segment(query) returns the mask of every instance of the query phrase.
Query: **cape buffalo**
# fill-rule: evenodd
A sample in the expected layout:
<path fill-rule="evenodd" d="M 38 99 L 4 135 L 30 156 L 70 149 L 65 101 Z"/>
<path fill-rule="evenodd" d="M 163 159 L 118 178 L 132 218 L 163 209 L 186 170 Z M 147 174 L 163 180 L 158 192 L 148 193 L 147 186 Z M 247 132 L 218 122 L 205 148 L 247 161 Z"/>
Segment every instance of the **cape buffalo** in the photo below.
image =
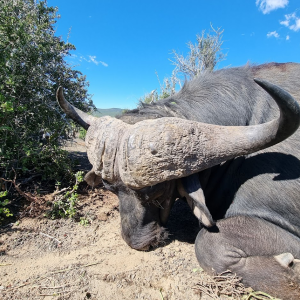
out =
<path fill-rule="evenodd" d="M 95 185 L 102 179 L 106 187 L 118 196 L 120 204 L 121 225 L 123 238 L 133 249 L 146 250 L 158 244 L 168 236 L 163 226 L 166 222 L 173 203 L 179 195 L 186 198 L 196 216 L 203 225 L 195 241 L 196 256 L 201 266 L 208 272 L 222 272 L 228 269 L 243 277 L 244 283 L 255 289 L 263 290 L 283 299 L 300 299 L 300 288 L 300 178 L 300 138 L 299 133 L 300 111 L 296 100 L 300 99 L 300 63 L 271 64 L 224 69 L 213 72 L 207 72 L 186 83 L 178 94 L 149 105 L 144 104 L 140 108 L 127 112 L 118 119 L 107 117 L 95 118 L 75 108 L 64 99 L 62 88 L 58 88 L 57 97 L 60 105 L 67 115 L 87 130 L 86 142 L 88 156 L 93 168 L 86 176 L 87 183 Z M 255 77 L 263 79 L 253 81 Z"/>

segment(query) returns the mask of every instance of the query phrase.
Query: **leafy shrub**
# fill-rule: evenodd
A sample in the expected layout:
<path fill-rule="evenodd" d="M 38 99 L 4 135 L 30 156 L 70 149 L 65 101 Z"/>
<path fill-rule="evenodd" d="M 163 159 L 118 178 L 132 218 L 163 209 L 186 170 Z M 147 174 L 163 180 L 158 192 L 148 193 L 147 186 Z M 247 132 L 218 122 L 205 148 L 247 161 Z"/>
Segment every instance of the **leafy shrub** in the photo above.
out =
<path fill-rule="evenodd" d="M 67 135 L 68 129 L 74 127 L 73 123 L 67 120 L 57 104 L 55 94 L 59 85 L 63 86 L 68 98 L 78 107 L 84 111 L 88 111 L 94 107 L 87 90 L 88 83 L 85 77 L 78 71 L 74 70 L 65 62 L 64 58 L 69 55 L 71 50 L 75 49 L 74 45 L 65 42 L 59 37 L 55 36 L 55 24 L 58 17 L 57 8 L 47 6 L 47 1 L 23 0 L 1 0 L 0 5 L 0 152 L 0 177 L 10 179 L 12 167 L 16 171 L 18 176 L 28 177 L 38 173 L 45 179 L 66 180 L 70 177 L 72 170 L 71 162 L 64 151 L 59 148 L 61 137 Z M 48 138 L 42 136 L 47 132 Z"/>
<path fill-rule="evenodd" d="M 204 29 L 201 34 L 196 36 L 196 43 L 188 42 L 187 46 L 190 49 L 186 57 L 173 50 L 174 59 L 172 62 L 175 67 L 170 78 L 164 78 L 163 82 L 161 83 L 157 74 L 156 73 L 160 87 L 160 91 L 159 93 L 155 90 L 150 93 L 145 95 L 139 99 L 140 102 L 148 104 L 166 98 L 175 94 L 177 86 L 181 87 L 183 82 L 187 79 L 191 79 L 206 71 L 212 71 L 218 63 L 222 61 L 226 58 L 226 54 L 222 53 L 222 47 L 223 43 L 222 39 L 222 35 L 224 31 L 219 28 L 215 29 L 211 26 L 211 31 L 207 32 Z"/>
<path fill-rule="evenodd" d="M 5 217 L 9 217 L 13 215 L 7 207 L 4 206 L 7 206 L 9 204 L 9 200 L 7 199 L 5 199 L 8 193 L 6 192 L 8 191 L 4 191 L 0 192 L 0 225 Z"/>
<path fill-rule="evenodd" d="M 68 156 L 68 152 L 55 145 L 41 145 L 38 149 L 31 147 L 24 149 L 25 155 L 19 159 L 19 162 L 22 167 L 23 172 L 37 173 L 41 174 L 43 180 L 52 180 L 61 181 L 65 179 L 69 180 L 72 175 L 72 162 Z"/>
<path fill-rule="evenodd" d="M 80 222 L 79 223 L 83 226 L 88 226 L 90 224 L 90 220 L 85 217 L 80 217 Z"/>
<path fill-rule="evenodd" d="M 87 131 L 83 128 L 80 128 L 79 131 L 79 138 L 83 140 L 85 140 L 86 135 Z"/>
<path fill-rule="evenodd" d="M 77 211 L 78 194 L 77 193 L 79 183 L 83 181 L 83 173 L 84 172 L 80 171 L 75 174 L 76 183 L 70 191 L 67 191 L 61 195 L 58 196 L 56 200 L 52 203 L 52 207 L 46 214 L 47 217 L 51 219 L 64 218 L 75 218 Z M 65 192 L 65 189 L 61 190 Z"/>

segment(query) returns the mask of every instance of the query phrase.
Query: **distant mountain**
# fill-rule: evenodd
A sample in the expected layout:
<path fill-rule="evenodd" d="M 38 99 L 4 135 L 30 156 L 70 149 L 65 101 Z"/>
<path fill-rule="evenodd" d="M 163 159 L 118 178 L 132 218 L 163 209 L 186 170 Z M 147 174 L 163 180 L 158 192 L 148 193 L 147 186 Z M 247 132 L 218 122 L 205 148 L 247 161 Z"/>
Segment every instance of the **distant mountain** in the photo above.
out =
<path fill-rule="evenodd" d="M 108 116 L 115 117 L 117 115 L 123 114 L 122 113 L 124 109 L 118 108 L 103 109 L 97 108 L 92 114 L 93 116 L 98 117 Z"/>

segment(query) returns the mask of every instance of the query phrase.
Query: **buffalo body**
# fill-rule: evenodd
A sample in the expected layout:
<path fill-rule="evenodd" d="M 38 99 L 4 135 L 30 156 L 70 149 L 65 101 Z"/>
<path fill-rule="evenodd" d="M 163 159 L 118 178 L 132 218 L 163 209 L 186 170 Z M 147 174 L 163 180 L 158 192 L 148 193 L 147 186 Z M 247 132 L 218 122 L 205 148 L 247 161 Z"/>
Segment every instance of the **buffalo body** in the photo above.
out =
<path fill-rule="evenodd" d="M 265 129 L 255 129 L 262 124 L 273 124 L 274 120 L 281 118 L 274 94 L 265 91 L 254 82 L 253 77 L 266 80 L 284 89 L 298 101 L 300 100 L 300 63 L 270 64 L 226 69 L 205 73 L 186 83 L 180 92 L 168 98 L 126 113 L 114 121 L 107 119 L 95 120 L 90 117 L 84 117 L 75 109 L 65 106 L 64 110 L 76 120 L 76 111 L 85 120 L 81 125 L 88 128 L 87 142 L 88 152 L 93 169 L 86 177 L 90 184 L 96 184 L 101 176 L 106 187 L 119 197 L 122 233 L 125 241 L 135 249 L 144 250 L 157 245 L 168 236 L 164 227 L 175 199 L 184 195 L 202 225 L 195 243 L 196 255 L 201 266 L 208 272 L 222 272 L 228 269 L 243 277 L 245 283 L 255 289 L 263 290 L 285 299 L 300 299 L 300 264 L 300 170 L 300 130 L 284 135 L 287 129 L 280 129 L 273 133 L 274 139 L 264 135 Z M 289 126 L 299 127 L 299 117 L 296 113 L 293 119 L 286 118 L 285 123 L 291 122 Z M 239 128 L 249 129 L 245 143 Z M 218 125 L 216 130 L 208 124 Z M 256 141 L 261 134 L 260 142 Z"/>

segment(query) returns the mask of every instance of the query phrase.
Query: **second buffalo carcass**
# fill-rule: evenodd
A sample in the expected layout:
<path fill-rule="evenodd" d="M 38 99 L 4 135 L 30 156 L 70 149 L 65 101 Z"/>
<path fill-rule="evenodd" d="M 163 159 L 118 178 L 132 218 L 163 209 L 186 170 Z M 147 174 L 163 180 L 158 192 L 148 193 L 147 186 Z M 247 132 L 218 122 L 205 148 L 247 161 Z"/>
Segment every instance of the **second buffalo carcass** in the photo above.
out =
<path fill-rule="evenodd" d="M 168 98 L 123 114 L 118 120 L 109 117 L 95 118 L 75 108 L 64 99 L 62 88 L 57 91 L 58 102 L 66 114 L 87 130 L 86 141 L 88 156 L 93 168 L 86 176 L 87 183 L 94 185 L 102 180 L 106 187 L 119 196 L 122 236 L 131 247 L 140 250 L 147 250 L 151 246 L 156 246 L 168 236 L 164 227 L 175 199 L 180 195 L 186 198 L 194 213 L 203 225 L 195 241 L 196 255 L 201 266 L 208 272 L 221 272 L 229 270 L 243 277 L 244 283 L 255 289 L 262 290 L 284 299 L 299 299 L 300 291 L 300 156 L 299 107 L 296 101 L 300 100 L 300 64 L 295 63 L 269 64 L 226 69 L 204 73 L 186 84 L 177 94 Z M 254 81 L 255 77 L 263 79 Z"/>

